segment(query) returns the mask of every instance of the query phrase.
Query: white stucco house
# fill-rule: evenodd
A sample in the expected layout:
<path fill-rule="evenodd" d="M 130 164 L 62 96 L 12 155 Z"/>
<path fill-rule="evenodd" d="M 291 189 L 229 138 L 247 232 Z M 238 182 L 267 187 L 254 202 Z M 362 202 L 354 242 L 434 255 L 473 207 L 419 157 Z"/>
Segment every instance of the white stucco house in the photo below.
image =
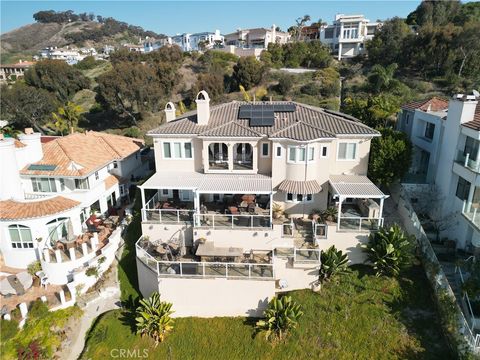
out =
<path fill-rule="evenodd" d="M 480 216 L 476 213 L 480 207 L 480 109 L 477 96 L 459 94 L 448 100 L 433 98 L 403 105 L 397 121 L 397 129 L 407 133 L 414 146 L 414 155 L 410 173 L 404 181 L 413 189 L 417 188 L 422 189 L 422 184 L 435 185 L 438 190 L 441 201 L 439 212 L 444 216 L 455 219 L 442 235 L 456 241 L 457 248 L 469 250 L 475 253 L 480 253 Z"/>
<path fill-rule="evenodd" d="M 167 122 L 148 133 L 153 139 L 157 172 L 142 185 L 142 236 L 136 244 L 138 277 L 142 294 L 147 297 L 154 291 L 159 291 L 163 299 L 173 302 L 176 316 L 259 316 L 268 302 L 277 292 L 311 287 L 318 279 L 319 251 L 333 245 L 347 253 L 352 264 L 365 260 L 359 245 L 366 241 L 370 231 L 375 231 L 383 222 L 383 203 L 386 196 L 366 177 L 371 139 L 380 134 L 348 115 L 294 102 L 262 102 L 246 103 L 237 101 L 211 106 L 208 94 L 202 90 L 196 97 L 197 110 L 175 117 L 175 104 L 168 103 L 165 110 Z M 308 219 L 309 214 L 330 208 L 337 210 L 338 216 L 329 223 Z"/>
<path fill-rule="evenodd" d="M 83 133 L 75 133 L 62 137 L 44 137 L 29 128 L 16 139 L 0 137 L 0 148 L 1 173 L 0 180 L 0 249 L 3 262 L 6 266 L 17 268 L 25 268 L 33 261 L 40 260 L 50 283 L 57 284 L 64 284 L 71 281 L 76 271 L 85 268 L 92 261 L 101 256 L 105 249 L 111 247 L 114 241 L 117 247 L 120 237 L 119 232 L 97 232 L 91 237 L 85 237 L 88 227 L 86 223 L 92 212 L 98 215 L 107 213 L 121 204 L 128 195 L 128 188 L 132 178 L 144 176 L 148 171 L 148 164 L 141 159 L 140 152 L 143 146 L 142 140 L 109 134 L 90 131 Z"/>
<path fill-rule="evenodd" d="M 332 24 L 330 25 L 322 25 L 319 29 L 319 35 L 317 38 L 323 43 L 331 47 L 333 53 L 337 55 L 338 60 L 354 57 L 365 52 L 365 43 L 373 38 L 375 32 L 382 24 L 378 22 L 372 22 L 363 15 L 353 15 L 337 14 Z"/>

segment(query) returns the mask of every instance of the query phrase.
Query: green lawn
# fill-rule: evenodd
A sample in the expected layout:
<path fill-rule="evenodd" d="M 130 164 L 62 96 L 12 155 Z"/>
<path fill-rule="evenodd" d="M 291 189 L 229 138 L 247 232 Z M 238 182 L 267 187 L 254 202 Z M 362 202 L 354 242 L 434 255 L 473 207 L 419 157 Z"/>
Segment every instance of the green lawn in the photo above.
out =
<path fill-rule="evenodd" d="M 354 272 L 342 278 L 340 282 L 327 284 L 319 294 L 307 290 L 291 292 L 292 297 L 302 305 L 305 315 L 300 321 L 299 326 L 286 341 L 273 347 L 265 341 L 261 335 L 253 338 L 253 321 L 242 318 L 216 318 L 210 319 L 190 318 L 176 319 L 174 329 L 166 341 L 155 348 L 150 338 L 142 338 L 134 334 L 131 314 L 117 311 L 104 314 L 92 328 L 82 359 L 100 359 L 109 358 L 111 349 L 149 350 L 149 358 L 164 359 L 394 359 L 448 359 L 452 356 L 441 334 L 438 316 L 433 308 L 430 288 L 421 267 L 413 267 L 397 279 L 374 277 L 365 266 L 355 267 Z"/>

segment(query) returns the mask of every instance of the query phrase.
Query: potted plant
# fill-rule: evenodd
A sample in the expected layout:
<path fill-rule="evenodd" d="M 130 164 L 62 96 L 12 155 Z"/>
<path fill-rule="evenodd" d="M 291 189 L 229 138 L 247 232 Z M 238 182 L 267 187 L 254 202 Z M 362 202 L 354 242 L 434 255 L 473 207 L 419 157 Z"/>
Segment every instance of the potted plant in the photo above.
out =
<path fill-rule="evenodd" d="M 29 264 L 27 268 L 28 273 L 33 277 L 33 286 L 37 287 L 40 286 L 41 282 L 40 278 L 36 275 L 38 271 L 39 272 L 42 271 L 42 267 L 40 261 L 37 260 Z"/>
<path fill-rule="evenodd" d="M 321 218 L 322 212 L 320 209 L 312 209 L 312 211 L 310 213 L 310 218 L 315 222 L 316 222 Z"/>
<path fill-rule="evenodd" d="M 337 219 L 338 211 L 336 207 L 328 207 L 327 209 L 322 212 L 321 216 L 324 221 L 329 222 L 335 222 Z"/>
<path fill-rule="evenodd" d="M 274 219 L 279 219 L 283 214 L 283 209 L 281 205 L 277 203 L 274 202 L 272 206 L 272 215 Z"/>

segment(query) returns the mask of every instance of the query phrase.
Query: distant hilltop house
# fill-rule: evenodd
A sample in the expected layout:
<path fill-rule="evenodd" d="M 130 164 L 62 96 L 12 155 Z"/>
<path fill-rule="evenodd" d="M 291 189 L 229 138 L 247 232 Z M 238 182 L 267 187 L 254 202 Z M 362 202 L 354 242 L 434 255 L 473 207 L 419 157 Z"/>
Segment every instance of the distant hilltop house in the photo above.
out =
<path fill-rule="evenodd" d="M 109 268 L 119 244 L 121 229 L 112 215 L 120 215 L 119 207 L 128 201 L 128 190 L 132 180 L 148 173 L 148 162 L 144 161 L 140 153 L 144 145 L 143 140 L 92 131 L 60 137 L 43 136 L 29 128 L 16 139 L 0 136 L 0 157 L 2 161 L 2 172 L 0 191 L 0 248 L 4 264 L 11 267 L 25 269 L 33 261 L 40 261 L 49 284 L 90 284 L 95 279 L 85 276 L 85 269 L 96 264 L 99 258 L 104 257 L 104 269 Z M 105 216 L 102 227 L 92 220 Z M 111 223 L 107 221 L 109 214 Z"/>
<path fill-rule="evenodd" d="M 83 48 L 79 49 L 67 47 L 61 48 L 51 46 L 45 48 L 40 51 L 40 58 L 45 59 L 62 60 L 66 62 L 70 65 L 76 64 L 83 59 L 88 56 L 95 56 L 98 54 L 94 48 Z"/>
<path fill-rule="evenodd" d="M 147 53 L 158 49 L 167 45 L 178 45 L 184 52 L 193 51 L 199 51 L 209 49 L 216 47 L 222 47 L 224 44 L 224 38 L 219 29 L 214 32 L 185 33 L 159 39 L 153 39 L 147 38 L 143 44 L 144 52 Z"/>
<path fill-rule="evenodd" d="M 34 62 L 28 61 L 24 61 L 20 60 L 18 63 L 12 64 L 4 64 L 0 65 L 0 83 L 9 82 L 15 82 L 18 78 L 23 77 L 26 70 L 34 64 Z"/>
<path fill-rule="evenodd" d="M 331 47 L 332 52 L 337 56 L 338 60 L 354 57 L 365 52 L 365 42 L 372 39 L 376 30 L 383 24 L 378 22 L 371 22 L 362 15 L 351 15 L 337 14 L 332 25 L 321 24 L 318 26 L 307 26 L 302 29 L 303 40 L 319 40 L 323 43 Z"/>

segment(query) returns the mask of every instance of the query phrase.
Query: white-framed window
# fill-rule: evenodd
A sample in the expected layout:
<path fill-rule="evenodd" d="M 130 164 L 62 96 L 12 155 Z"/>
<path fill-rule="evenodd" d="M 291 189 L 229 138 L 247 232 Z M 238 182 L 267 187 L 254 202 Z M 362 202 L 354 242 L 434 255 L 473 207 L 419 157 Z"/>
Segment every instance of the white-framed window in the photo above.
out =
<path fill-rule="evenodd" d="M 89 189 L 89 183 L 88 178 L 83 178 L 85 179 L 75 179 L 75 188 L 78 189 Z"/>
<path fill-rule="evenodd" d="M 291 163 L 304 163 L 306 162 L 308 157 L 308 162 L 313 162 L 315 157 L 314 152 L 314 147 L 298 146 L 288 146 L 288 162 Z"/>
<path fill-rule="evenodd" d="M 357 151 L 357 144 L 355 143 L 339 143 L 338 145 L 338 149 L 337 160 L 354 160 L 356 159 Z"/>
<path fill-rule="evenodd" d="M 306 195 L 301 194 L 287 193 L 286 196 L 286 202 L 296 202 L 294 203 L 301 202 L 312 202 L 313 200 L 313 194 L 304 194 Z"/>
<path fill-rule="evenodd" d="M 95 172 L 95 180 L 99 180 L 99 173 L 98 172 L 99 171 Z"/>
<path fill-rule="evenodd" d="M 191 199 L 190 194 L 192 193 L 188 190 L 180 190 L 180 199 L 183 201 L 190 201 Z"/>
<path fill-rule="evenodd" d="M 30 228 L 26 226 L 22 225 L 15 224 L 8 227 L 12 248 L 20 249 L 21 248 L 33 248 L 33 240 Z"/>
<path fill-rule="evenodd" d="M 276 148 L 276 157 L 278 158 L 282 157 L 282 147 L 279 145 L 277 145 Z"/>
<path fill-rule="evenodd" d="M 435 124 L 427 122 L 425 126 L 425 130 L 424 134 L 425 138 L 432 140 L 434 135 L 435 129 Z"/>
<path fill-rule="evenodd" d="M 321 147 L 321 151 L 320 156 L 323 158 L 327 158 L 328 156 L 328 146 L 324 145 Z"/>
<path fill-rule="evenodd" d="M 270 154 L 270 146 L 268 142 L 264 142 L 262 143 L 261 144 L 261 157 L 268 157 Z"/>
<path fill-rule="evenodd" d="M 33 192 L 57 192 L 56 184 L 54 178 L 33 178 L 31 179 L 32 183 L 32 186 Z"/>
<path fill-rule="evenodd" d="M 59 179 L 61 191 L 63 191 L 61 192 L 65 191 L 65 180 L 63 179 Z"/>
<path fill-rule="evenodd" d="M 193 151 L 191 142 L 177 141 L 172 142 L 163 142 L 163 159 L 193 159 Z"/>
<path fill-rule="evenodd" d="M 168 196 L 169 194 L 169 190 L 167 189 L 162 189 L 162 195 L 164 196 Z"/>

